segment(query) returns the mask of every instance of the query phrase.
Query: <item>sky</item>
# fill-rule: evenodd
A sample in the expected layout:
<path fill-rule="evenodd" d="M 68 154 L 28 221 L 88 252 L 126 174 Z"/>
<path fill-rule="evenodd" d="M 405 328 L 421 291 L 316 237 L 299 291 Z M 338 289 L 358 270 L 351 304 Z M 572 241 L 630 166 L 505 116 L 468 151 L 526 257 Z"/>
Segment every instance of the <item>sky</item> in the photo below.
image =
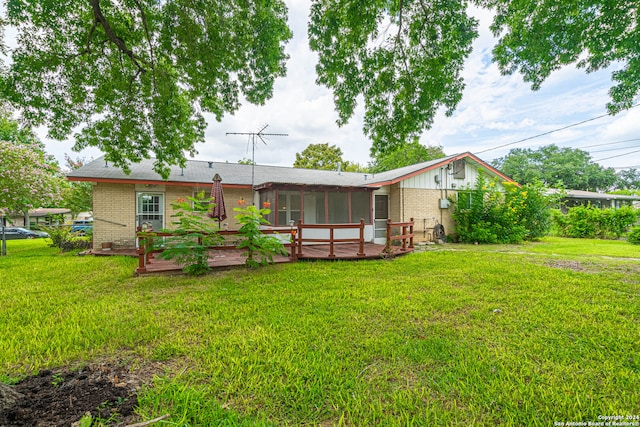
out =
<path fill-rule="evenodd" d="M 533 92 L 520 75 L 502 76 L 491 60 L 491 51 L 496 42 L 489 30 L 491 13 L 475 8 L 472 12 L 479 20 L 479 36 L 467 61 L 463 75 L 466 85 L 462 100 L 451 117 L 446 117 L 443 110 L 437 114 L 432 128 L 422 133 L 421 144 L 441 146 L 447 155 L 469 151 L 486 161 L 504 156 L 513 148 L 536 148 L 551 144 L 590 151 L 593 160 L 605 167 L 623 168 L 640 167 L 640 107 L 612 116 L 608 116 L 516 144 L 512 143 L 607 114 L 612 68 L 588 74 L 571 66 L 557 71 L 544 82 L 540 90 Z M 344 160 L 365 165 L 370 161 L 369 152 L 371 143 L 362 131 L 363 107 L 359 106 L 349 123 L 341 127 L 336 124 L 338 116 L 334 109 L 332 92 L 315 84 L 316 55 L 308 48 L 307 26 L 310 4 L 309 0 L 286 0 L 289 10 L 289 23 L 294 36 L 285 49 L 289 55 L 287 77 L 276 80 L 273 98 L 260 107 L 245 103 L 240 110 L 218 122 L 210 115 L 205 116 L 208 122 L 204 143 L 197 145 L 197 160 L 233 162 L 254 157 L 256 164 L 292 166 L 296 155 L 311 144 L 329 143 L 342 149 Z M 46 138 L 46 129 L 37 129 L 38 134 L 46 145 L 48 153 L 54 155 L 63 165 L 65 153 L 73 157 L 96 158 L 102 154 L 96 149 L 90 148 L 78 153 L 72 151 L 73 141 L 54 141 Z M 230 132 L 256 132 L 266 126 L 265 132 L 289 135 L 268 137 L 265 145 L 258 140 L 254 154 L 249 136 L 226 135 Z"/>

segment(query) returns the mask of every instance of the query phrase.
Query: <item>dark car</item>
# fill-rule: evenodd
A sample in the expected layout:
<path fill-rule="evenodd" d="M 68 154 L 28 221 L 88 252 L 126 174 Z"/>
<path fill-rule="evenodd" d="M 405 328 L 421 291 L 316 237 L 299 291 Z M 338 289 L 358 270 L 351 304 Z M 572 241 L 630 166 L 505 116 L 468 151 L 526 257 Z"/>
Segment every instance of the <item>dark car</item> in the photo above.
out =
<path fill-rule="evenodd" d="M 50 237 L 47 233 L 39 231 L 30 230 L 20 227 L 5 227 L 5 236 L 7 240 L 20 239 L 29 239 L 45 237 Z M 1 234 L 1 228 L 0 231 Z"/>

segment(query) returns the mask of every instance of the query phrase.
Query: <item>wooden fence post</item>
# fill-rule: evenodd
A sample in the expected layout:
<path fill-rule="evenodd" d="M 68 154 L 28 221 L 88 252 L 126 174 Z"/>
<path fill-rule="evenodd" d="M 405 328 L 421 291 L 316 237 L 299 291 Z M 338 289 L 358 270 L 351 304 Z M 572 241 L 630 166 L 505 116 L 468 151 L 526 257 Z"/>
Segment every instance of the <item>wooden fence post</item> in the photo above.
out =
<path fill-rule="evenodd" d="M 392 223 L 391 219 L 387 219 L 386 228 L 386 239 L 385 252 L 390 253 L 391 251 L 391 223 Z"/>
<path fill-rule="evenodd" d="M 360 224 L 359 245 L 359 251 L 357 255 L 363 257 L 361 256 L 365 256 L 364 249 L 364 218 L 360 218 Z"/>
<path fill-rule="evenodd" d="M 412 249 L 414 248 L 414 218 L 410 218 L 410 222 L 411 222 L 409 230 L 410 235 L 410 239 L 409 248 Z"/>

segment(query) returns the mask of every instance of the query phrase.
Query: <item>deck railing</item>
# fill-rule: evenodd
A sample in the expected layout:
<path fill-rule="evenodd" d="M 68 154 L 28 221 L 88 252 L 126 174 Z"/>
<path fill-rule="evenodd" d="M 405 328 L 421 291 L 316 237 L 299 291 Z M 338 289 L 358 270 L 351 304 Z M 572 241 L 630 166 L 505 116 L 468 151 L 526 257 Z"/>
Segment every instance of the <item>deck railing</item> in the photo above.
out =
<path fill-rule="evenodd" d="M 335 243 L 359 243 L 359 248 L 357 254 L 358 257 L 365 257 L 364 246 L 364 230 L 365 226 L 364 219 L 361 219 L 359 223 L 337 224 L 304 224 L 301 219 L 298 221 L 297 228 L 296 244 L 297 248 L 297 258 L 303 255 L 302 251 L 303 243 L 320 243 L 329 244 L 329 258 L 335 258 Z M 305 238 L 302 231 L 316 229 L 329 230 L 329 239 L 311 238 Z M 354 238 L 335 238 L 335 230 L 359 230 L 359 236 Z"/>
<path fill-rule="evenodd" d="M 184 236 L 184 234 L 178 234 L 171 232 L 152 232 L 142 231 L 139 226 L 136 234 L 137 244 L 138 266 L 136 270 L 137 274 L 146 272 L 146 266 L 154 254 L 163 252 L 165 248 L 154 248 L 154 242 L 155 238 L 174 237 L 179 235 Z M 225 242 L 221 244 L 217 245 L 208 246 L 207 249 L 212 250 L 234 250 L 239 249 L 237 245 L 237 239 L 229 238 L 226 236 L 236 236 L 240 234 L 237 230 L 222 230 L 215 233 L 224 237 Z M 288 242 L 283 242 L 284 248 L 288 248 L 291 260 L 295 261 L 297 260 L 295 248 L 294 237 Z M 278 230 L 262 230 L 262 234 L 277 234 Z M 198 244 L 202 244 L 202 238 L 198 236 Z M 199 233 L 203 235 L 207 235 L 207 233 Z M 292 232 L 291 235 L 294 236 L 296 234 Z M 230 239 L 232 244 L 228 244 Z"/>
<path fill-rule="evenodd" d="M 310 243 L 324 244 L 329 246 L 328 258 L 335 258 L 335 245 L 343 243 L 358 243 L 357 257 L 365 257 L 364 245 L 365 241 L 365 223 L 362 218 L 359 223 L 337 224 L 304 224 L 300 219 L 296 228 L 290 229 L 291 237 L 290 242 L 283 242 L 284 246 L 289 249 L 290 257 L 293 262 L 303 256 L 303 246 Z M 393 242 L 398 241 L 402 242 L 398 251 L 405 252 L 413 249 L 414 231 L 414 221 L 412 217 L 409 222 L 394 222 L 387 219 L 386 242 L 384 252 L 392 253 Z M 142 231 L 139 226 L 136 234 L 137 242 L 137 251 L 139 262 L 137 273 L 146 273 L 146 266 L 153 254 L 162 252 L 164 248 L 154 248 L 154 239 L 178 236 L 174 232 L 150 232 Z M 233 236 L 239 236 L 238 230 L 222 230 L 216 233 L 225 238 L 225 243 L 207 247 L 211 250 L 238 250 L 237 241 Z M 310 238 L 304 236 L 304 230 L 319 230 L 329 230 L 329 238 Z M 337 230 L 358 230 L 358 237 L 344 238 L 335 236 Z M 261 231 L 265 234 L 275 234 L 279 231 L 266 229 Z M 202 239 L 198 237 L 198 243 L 202 245 Z M 399 228 L 400 234 L 393 234 Z M 233 244 L 227 244 L 230 239 Z M 280 233 L 284 235 L 289 233 Z"/>
<path fill-rule="evenodd" d="M 385 251 L 390 254 L 393 241 L 401 241 L 401 246 L 399 250 L 402 251 L 413 250 L 414 246 L 414 219 L 411 217 L 409 222 L 394 222 L 390 220 L 387 220 L 387 231 L 386 229 L 387 239 Z M 400 235 L 394 235 L 393 233 L 395 228 L 400 228 Z"/>

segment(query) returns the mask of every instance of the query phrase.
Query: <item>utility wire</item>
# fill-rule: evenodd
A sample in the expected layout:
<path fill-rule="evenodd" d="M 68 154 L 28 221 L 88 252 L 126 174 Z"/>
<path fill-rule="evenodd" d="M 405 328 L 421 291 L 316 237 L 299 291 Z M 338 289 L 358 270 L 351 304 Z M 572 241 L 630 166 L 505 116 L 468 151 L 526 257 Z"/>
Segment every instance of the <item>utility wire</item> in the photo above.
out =
<path fill-rule="evenodd" d="M 608 157 L 595 160 L 595 162 L 597 162 L 614 158 L 625 156 L 629 154 L 632 154 L 640 152 L 640 150 L 637 150 L 633 151 L 625 153 L 618 155 Z"/>
<path fill-rule="evenodd" d="M 640 138 L 633 138 L 635 139 L 630 139 L 626 140 L 611 142 L 607 143 L 595 144 L 582 147 L 580 148 L 589 148 L 603 146 L 611 145 L 629 142 L 640 141 Z"/>
<path fill-rule="evenodd" d="M 480 154 L 486 152 L 491 151 L 530 140 L 554 133 L 560 131 L 596 120 L 605 117 L 612 115 L 612 113 L 609 113 L 588 119 L 572 124 L 536 135 L 518 140 L 510 143 L 505 144 L 491 148 L 476 152 L 476 154 Z M 628 110 L 636 107 L 640 104 L 633 104 Z"/>
<path fill-rule="evenodd" d="M 618 148 L 613 148 L 598 150 L 590 151 L 590 153 L 596 153 L 612 151 L 617 151 L 624 150 L 632 148 L 636 148 L 640 147 L 640 146 L 634 145 L 635 146 L 630 146 Z"/>

